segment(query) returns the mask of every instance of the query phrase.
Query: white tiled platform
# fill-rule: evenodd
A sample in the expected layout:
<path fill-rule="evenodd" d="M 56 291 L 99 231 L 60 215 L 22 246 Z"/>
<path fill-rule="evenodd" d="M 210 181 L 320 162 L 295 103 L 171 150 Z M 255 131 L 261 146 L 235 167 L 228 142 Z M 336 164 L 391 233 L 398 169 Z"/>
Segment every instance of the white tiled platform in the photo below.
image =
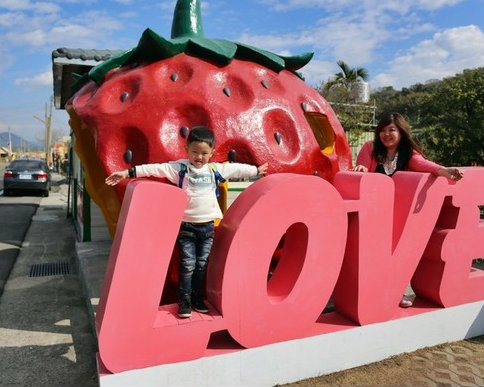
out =
<path fill-rule="evenodd" d="M 421 348 L 464 339 L 484 334 L 484 301 L 427 312 L 386 322 L 348 329 L 337 332 L 250 349 L 238 352 L 204 358 L 188 362 L 162 365 L 143 369 L 132 370 L 116 374 L 100 375 L 100 387 L 148 386 L 272 386 L 339 371 L 378 361 L 401 353 L 414 351 Z"/>

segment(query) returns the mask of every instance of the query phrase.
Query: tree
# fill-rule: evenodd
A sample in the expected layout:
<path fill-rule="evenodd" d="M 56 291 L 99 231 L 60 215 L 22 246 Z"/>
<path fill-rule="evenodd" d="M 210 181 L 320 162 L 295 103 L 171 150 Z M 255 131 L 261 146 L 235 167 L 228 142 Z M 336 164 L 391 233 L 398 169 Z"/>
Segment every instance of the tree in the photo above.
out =
<path fill-rule="evenodd" d="M 404 115 L 411 125 L 415 127 L 415 126 L 420 124 L 421 116 L 421 109 L 423 102 L 434 92 L 438 84 L 434 82 L 425 84 L 418 83 L 408 88 L 404 88 L 400 91 L 393 90 L 393 87 L 386 87 L 374 92 L 371 96 L 375 101 L 377 108 L 376 114 L 380 116 L 385 113 L 394 112 L 398 112 Z"/>
<path fill-rule="evenodd" d="M 345 62 L 340 59 L 337 63 L 341 70 L 342 71 L 335 74 L 335 78 L 336 82 L 341 83 L 348 86 L 352 83 L 360 81 L 364 81 L 368 80 L 369 75 L 367 70 L 363 68 L 359 67 L 355 68 L 352 68 Z"/>
<path fill-rule="evenodd" d="M 367 70 L 360 67 L 352 68 L 345 62 L 340 59 L 337 63 L 341 71 L 335 74 L 333 78 L 324 84 L 322 84 L 319 88 L 321 94 L 330 101 L 340 103 L 354 103 L 358 102 L 360 91 L 361 83 L 368 80 L 369 74 Z"/>
<path fill-rule="evenodd" d="M 428 93 L 421 101 L 420 112 L 420 120 L 415 127 L 420 130 L 418 137 L 419 142 L 424 146 L 428 157 L 444 165 L 482 165 L 484 160 L 484 87 L 484 68 L 465 70 L 460 74 L 445 79 L 436 85 L 432 93 Z"/>
<path fill-rule="evenodd" d="M 377 106 L 377 117 L 383 113 L 392 111 L 399 112 L 405 116 L 412 127 L 415 136 L 424 149 L 427 157 L 444 165 L 482 165 L 484 158 L 483 124 L 484 120 L 484 90 L 481 86 L 484 82 L 484 68 L 465 70 L 460 74 L 440 80 L 429 81 L 424 84 L 420 83 L 398 91 L 390 87 L 384 88 L 372 94 Z"/>
<path fill-rule="evenodd" d="M 334 111 L 346 132 L 347 138 L 351 148 L 354 153 L 359 149 L 359 145 L 367 138 L 368 131 L 374 123 L 375 105 L 371 105 L 367 102 L 361 102 L 360 96 L 361 84 L 369 78 L 368 70 L 360 67 L 352 68 L 345 62 L 341 60 L 337 62 L 341 70 L 332 77 L 326 84 L 322 83 L 316 90 L 330 102 Z"/>

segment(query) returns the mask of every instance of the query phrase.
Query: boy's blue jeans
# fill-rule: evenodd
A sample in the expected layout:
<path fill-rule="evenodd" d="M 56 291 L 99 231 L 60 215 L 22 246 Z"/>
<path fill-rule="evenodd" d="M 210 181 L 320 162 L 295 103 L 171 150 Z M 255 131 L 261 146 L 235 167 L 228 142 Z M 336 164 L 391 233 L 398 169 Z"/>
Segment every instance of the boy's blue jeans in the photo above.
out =
<path fill-rule="evenodd" d="M 190 297 L 192 292 L 201 296 L 209 256 L 213 242 L 214 236 L 214 222 L 198 224 L 182 222 L 177 239 L 177 243 L 179 248 L 180 261 L 179 266 L 179 292 L 180 298 Z"/>

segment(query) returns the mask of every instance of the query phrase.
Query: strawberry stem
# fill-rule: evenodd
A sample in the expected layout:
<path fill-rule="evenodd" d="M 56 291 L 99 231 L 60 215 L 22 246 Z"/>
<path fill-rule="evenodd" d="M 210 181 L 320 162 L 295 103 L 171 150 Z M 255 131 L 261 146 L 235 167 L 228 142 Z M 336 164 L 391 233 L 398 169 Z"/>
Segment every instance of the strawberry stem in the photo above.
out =
<path fill-rule="evenodd" d="M 200 0 L 178 0 L 175 7 L 173 20 L 171 34 L 172 39 L 184 37 L 204 37 L 203 31 L 201 13 Z"/>

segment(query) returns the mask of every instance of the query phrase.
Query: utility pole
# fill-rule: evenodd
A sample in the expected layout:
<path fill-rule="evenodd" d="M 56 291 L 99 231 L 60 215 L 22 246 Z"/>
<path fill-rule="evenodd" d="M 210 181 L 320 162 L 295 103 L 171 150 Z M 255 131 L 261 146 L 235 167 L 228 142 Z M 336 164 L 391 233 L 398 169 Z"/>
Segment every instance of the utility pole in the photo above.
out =
<path fill-rule="evenodd" d="M 47 110 L 47 103 L 46 106 L 46 111 L 45 115 L 46 125 L 46 148 L 48 153 L 46 153 L 47 162 L 48 166 L 52 166 L 53 165 L 52 154 L 50 151 L 51 143 L 51 138 L 52 136 L 51 134 L 52 118 L 53 98 L 51 95 L 49 108 Z"/>
<path fill-rule="evenodd" d="M 46 161 L 49 167 L 52 166 L 52 155 L 50 151 L 51 143 L 51 135 L 52 115 L 53 101 L 53 97 L 51 97 L 49 106 L 46 102 L 45 115 L 45 119 L 43 120 L 36 116 L 33 117 L 45 124 L 45 147 Z"/>
<path fill-rule="evenodd" d="M 10 158 L 12 154 L 12 146 L 11 133 L 11 129 L 9 125 L 8 130 L 8 144 L 9 156 L 8 154 L 9 158 Z"/>

